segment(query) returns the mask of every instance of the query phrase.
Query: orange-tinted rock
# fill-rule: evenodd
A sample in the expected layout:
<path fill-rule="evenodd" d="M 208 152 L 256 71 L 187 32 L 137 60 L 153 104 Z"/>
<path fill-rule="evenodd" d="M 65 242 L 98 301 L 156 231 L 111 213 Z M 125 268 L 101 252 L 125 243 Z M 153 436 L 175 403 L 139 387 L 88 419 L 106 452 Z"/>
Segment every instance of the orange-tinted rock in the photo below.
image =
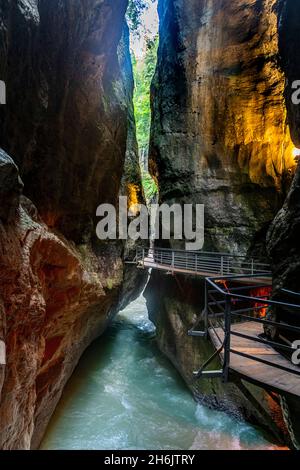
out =
<path fill-rule="evenodd" d="M 160 42 L 156 74 L 153 84 L 153 116 L 150 155 L 152 172 L 158 182 L 161 202 L 205 204 L 205 248 L 212 251 L 242 253 L 253 252 L 267 261 L 266 234 L 288 192 L 296 169 L 293 150 L 299 139 L 296 123 L 299 118 L 299 108 L 293 107 L 284 98 L 291 95 L 288 88 L 291 78 L 298 79 L 299 58 L 299 0 L 278 0 L 159 0 L 160 28 Z M 224 387 L 215 381 L 192 381 L 192 372 L 202 366 L 212 353 L 208 344 L 196 338 L 187 338 L 186 333 L 200 315 L 203 301 L 203 285 L 195 279 L 170 279 L 154 271 L 146 292 L 151 315 L 157 327 L 159 345 L 178 369 L 197 396 L 214 404 L 242 408 L 247 417 L 257 419 L 272 429 L 279 427 L 273 419 L 274 409 L 282 417 L 282 411 L 277 403 L 271 406 L 262 389 L 251 387 L 250 393 L 234 387 Z M 299 231 L 292 211 L 289 218 L 280 216 L 278 230 L 273 230 L 275 254 L 280 250 L 280 240 L 293 243 L 290 260 L 297 251 L 294 243 Z M 288 267 L 282 250 L 281 269 Z M 295 272 L 299 271 L 299 263 L 293 260 Z M 253 408 L 253 396 L 260 405 Z M 176 248 L 180 244 L 172 240 L 170 244 Z M 294 188 L 295 198 L 299 188 Z M 177 281 L 182 285 L 183 295 Z M 294 209 L 300 205 L 294 202 Z"/>
<path fill-rule="evenodd" d="M 123 280 L 121 259 L 110 260 L 116 267 L 114 273 L 115 277 L 113 287 L 110 292 L 105 289 L 106 284 L 105 273 L 102 278 L 100 264 L 87 246 L 84 258 L 76 249 L 75 245 L 49 231 L 42 223 L 32 220 L 26 211 L 20 206 L 17 218 L 13 224 L 0 226 L 0 261 L 1 265 L 0 276 L 2 306 L 1 319 L 5 326 L 4 335 L 7 351 L 7 362 L 0 406 L 0 448 L 26 448 L 38 442 L 58 400 L 64 385 L 77 363 L 80 356 L 89 343 L 102 332 L 106 325 L 111 308 L 115 305 L 118 290 Z M 35 428 L 34 441 L 30 442 Z"/>
<path fill-rule="evenodd" d="M 278 0 L 268 0 L 263 2 L 244 0 L 176 0 L 160 0 L 161 34 L 157 71 L 153 86 L 153 118 L 151 146 L 152 170 L 159 182 L 161 201 L 185 201 L 205 204 L 206 214 L 206 248 L 228 251 L 246 252 L 254 242 L 258 244 L 265 236 L 267 227 L 281 206 L 290 184 L 295 167 L 292 142 L 286 117 L 286 108 L 284 96 L 285 76 L 280 64 L 278 27 L 281 9 Z"/>
<path fill-rule="evenodd" d="M 7 365 L 0 367 L 0 449 L 25 449 L 37 447 L 68 379 L 86 347 L 100 334 L 119 309 L 140 293 L 145 281 L 145 274 L 133 266 L 124 265 L 124 256 L 135 244 L 128 246 L 123 242 L 100 243 L 95 234 L 96 207 L 102 203 L 114 203 L 120 194 L 130 193 L 130 184 L 136 185 L 139 199 L 143 199 L 135 135 L 132 99 L 133 83 L 129 49 L 128 29 L 123 25 L 127 0 L 71 0 L 10 0 L 0 3 L 0 76 L 7 81 L 7 106 L 0 106 L 0 144 L 14 161 L 0 168 L 0 340 L 4 340 L 7 350 Z M 19 166 L 24 186 L 24 194 L 35 203 L 23 197 L 19 202 L 21 187 L 15 162 Z"/>

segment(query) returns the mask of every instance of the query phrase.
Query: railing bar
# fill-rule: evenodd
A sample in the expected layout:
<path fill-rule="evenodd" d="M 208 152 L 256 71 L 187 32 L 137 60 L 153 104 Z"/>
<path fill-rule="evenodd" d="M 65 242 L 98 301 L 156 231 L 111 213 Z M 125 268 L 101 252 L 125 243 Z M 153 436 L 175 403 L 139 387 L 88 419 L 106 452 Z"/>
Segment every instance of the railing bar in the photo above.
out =
<path fill-rule="evenodd" d="M 238 310 L 230 312 L 233 314 L 236 314 L 245 313 L 253 311 L 253 312 L 257 310 L 265 309 L 267 307 L 264 305 L 260 305 L 262 306 L 259 306 L 248 308 Z M 249 317 L 252 318 L 256 318 L 254 317 Z"/>
<path fill-rule="evenodd" d="M 221 308 L 224 313 L 224 308 L 221 306 L 223 305 L 227 302 L 225 301 L 219 301 L 215 299 L 210 295 L 212 294 L 210 294 L 207 296 L 213 300 L 213 304 L 214 304 L 220 308 Z M 211 303 L 208 304 L 211 305 Z"/>
<path fill-rule="evenodd" d="M 223 331 L 224 333 L 225 331 L 225 329 L 224 322 L 222 322 L 218 319 L 220 318 L 217 318 L 216 321 L 219 326 L 219 329 L 220 327 Z"/>
<path fill-rule="evenodd" d="M 210 316 L 211 319 L 214 320 L 212 319 L 217 319 L 223 317 L 224 317 L 224 312 L 217 312 L 211 315 Z"/>
<path fill-rule="evenodd" d="M 272 286 L 264 284 L 265 285 L 254 285 L 250 286 L 236 287 L 234 288 L 230 287 L 230 291 L 241 291 L 247 289 L 256 289 L 267 288 L 271 288 Z"/>
<path fill-rule="evenodd" d="M 245 334 L 234 331 L 231 331 L 231 334 L 238 337 L 260 343 L 271 347 L 274 349 L 282 349 L 283 351 L 294 352 L 295 352 L 295 349 L 289 346 L 284 345 L 279 343 L 267 340 L 264 340 L 261 338 L 250 335 Z"/>
<path fill-rule="evenodd" d="M 223 341 L 220 336 L 219 335 L 219 334 L 215 328 L 215 326 L 210 322 L 211 327 L 213 330 L 216 336 L 221 344 L 224 342 L 224 338 Z M 224 332 L 224 328 L 222 328 L 223 330 Z"/>
<path fill-rule="evenodd" d="M 214 302 L 221 304 L 225 304 L 227 302 L 224 300 L 218 300 L 212 297 L 210 293 L 209 296 L 213 301 Z M 240 300 L 238 300 L 235 302 L 234 303 L 235 306 L 237 303 L 241 303 L 244 301 Z M 253 310 L 256 307 L 252 307 Z"/>
<path fill-rule="evenodd" d="M 250 359 L 254 361 L 259 362 L 284 371 L 286 372 L 290 372 L 296 375 L 300 375 L 300 368 L 299 371 L 298 371 L 292 368 L 288 368 L 284 366 L 277 364 L 271 362 L 256 356 L 252 356 L 246 353 L 245 353 L 231 349 L 231 353 Z"/>
<path fill-rule="evenodd" d="M 286 306 L 293 308 L 300 309 L 300 305 L 284 303 L 285 302 L 280 302 L 272 300 L 266 300 L 268 301 L 264 301 L 267 305 L 271 305 Z M 253 297 L 245 296 L 238 294 L 232 294 L 232 297 L 235 298 L 239 299 L 250 300 L 253 302 L 258 302 L 262 300 L 258 297 Z"/>
<path fill-rule="evenodd" d="M 220 292 L 227 296 L 232 295 L 230 296 L 234 299 L 242 299 L 257 303 L 262 301 L 262 299 L 258 297 L 253 297 L 237 294 L 230 294 L 230 292 L 227 292 L 220 288 L 215 282 L 221 279 L 218 279 L 213 282 L 211 279 L 207 278 L 207 282 L 208 282 Z M 263 301 L 268 305 L 274 305 L 287 307 L 294 308 L 298 310 L 300 309 L 300 305 L 286 303 L 272 300 L 267 300 Z M 241 276 L 237 276 L 237 278 L 242 278 Z M 255 275 L 256 278 L 260 275 Z M 227 279 L 229 278 L 224 278 Z"/>
<path fill-rule="evenodd" d="M 289 325 L 285 323 L 274 322 L 274 321 L 263 319 L 253 317 L 245 315 L 240 314 L 233 311 L 232 310 L 232 315 L 235 315 L 239 317 L 244 318 L 247 320 L 259 323 L 276 327 L 279 327 L 288 331 L 297 332 L 295 333 L 300 333 L 300 327 Z"/>
<path fill-rule="evenodd" d="M 209 311 L 212 316 L 216 315 L 217 313 L 219 314 L 223 314 L 224 316 L 224 311 L 216 312 L 208 305 L 208 307 L 207 305 Z"/>

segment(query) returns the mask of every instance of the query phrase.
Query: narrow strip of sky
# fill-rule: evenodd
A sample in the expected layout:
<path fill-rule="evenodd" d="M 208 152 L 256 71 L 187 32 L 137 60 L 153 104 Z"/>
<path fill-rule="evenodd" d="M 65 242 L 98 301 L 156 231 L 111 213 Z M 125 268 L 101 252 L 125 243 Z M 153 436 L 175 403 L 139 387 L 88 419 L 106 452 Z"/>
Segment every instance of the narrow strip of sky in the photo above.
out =
<path fill-rule="evenodd" d="M 137 60 L 141 59 L 145 55 L 146 39 L 153 39 L 157 35 L 159 27 L 159 22 L 157 8 L 157 1 L 146 0 L 147 7 L 144 11 L 141 16 L 141 23 L 138 30 L 136 34 L 131 36 L 131 47 Z"/>

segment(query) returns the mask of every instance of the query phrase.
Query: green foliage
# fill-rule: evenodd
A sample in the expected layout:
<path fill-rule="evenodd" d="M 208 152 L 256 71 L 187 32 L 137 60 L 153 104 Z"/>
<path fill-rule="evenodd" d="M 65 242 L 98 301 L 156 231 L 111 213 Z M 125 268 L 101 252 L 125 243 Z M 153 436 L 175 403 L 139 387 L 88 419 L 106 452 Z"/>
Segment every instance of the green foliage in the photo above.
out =
<path fill-rule="evenodd" d="M 134 104 L 135 110 L 135 115 L 137 127 L 137 136 L 140 152 L 148 152 L 151 121 L 150 92 L 151 83 L 155 70 L 157 58 L 158 36 L 152 40 L 147 40 L 146 47 L 146 53 L 144 58 L 141 62 L 137 62 L 135 58 L 133 58 L 133 63 L 135 82 Z"/>
<path fill-rule="evenodd" d="M 150 174 L 146 172 L 142 172 L 142 183 L 147 203 L 148 202 L 150 202 L 157 194 L 158 190 L 154 180 L 152 178 Z"/>
<path fill-rule="evenodd" d="M 158 36 L 153 39 L 148 39 L 146 42 L 146 50 L 144 58 L 139 63 L 134 56 L 133 59 L 133 66 L 135 81 L 134 103 L 137 137 L 140 153 L 148 155 L 151 120 L 150 92 L 151 82 L 154 75 L 157 59 L 157 52 L 159 39 Z M 157 194 L 157 188 L 155 183 L 149 174 L 143 171 L 142 180 L 146 200 L 149 201 Z"/>
<path fill-rule="evenodd" d="M 141 21 L 140 19 L 143 12 L 147 7 L 147 1 L 145 0 L 129 0 L 129 2 L 127 12 L 127 19 L 130 30 L 134 33 L 138 34 L 139 27 L 141 26 Z"/>

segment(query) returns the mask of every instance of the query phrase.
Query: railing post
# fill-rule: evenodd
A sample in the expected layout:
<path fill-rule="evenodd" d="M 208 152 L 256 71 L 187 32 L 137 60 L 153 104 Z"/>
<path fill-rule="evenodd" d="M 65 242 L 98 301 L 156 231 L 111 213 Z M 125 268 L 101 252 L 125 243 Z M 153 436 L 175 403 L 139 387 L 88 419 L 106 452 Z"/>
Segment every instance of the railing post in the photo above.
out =
<path fill-rule="evenodd" d="M 224 274 L 224 258 L 222 255 L 221 260 L 221 276 L 225 275 Z"/>
<path fill-rule="evenodd" d="M 225 331 L 224 352 L 223 375 L 223 379 L 225 383 L 227 383 L 229 378 L 230 359 L 231 337 L 231 297 L 228 295 L 226 295 L 225 314 Z"/>
<path fill-rule="evenodd" d="M 253 276 L 254 274 L 254 259 L 252 259 L 251 269 L 252 273 Z"/>
<path fill-rule="evenodd" d="M 197 274 L 198 270 L 198 256 L 196 253 L 195 258 L 195 271 Z"/>
<path fill-rule="evenodd" d="M 176 252 L 172 251 L 172 274 L 174 274 L 175 262 L 175 253 Z"/>
<path fill-rule="evenodd" d="M 143 263 L 143 267 L 145 270 L 145 249 L 143 248 L 142 253 Z"/>
<path fill-rule="evenodd" d="M 205 338 L 208 339 L 208 290 L 209 288 L 207 280 L 205 280 L 205 299 L 204 316 L 204 320 L 205 334 Z"/>

